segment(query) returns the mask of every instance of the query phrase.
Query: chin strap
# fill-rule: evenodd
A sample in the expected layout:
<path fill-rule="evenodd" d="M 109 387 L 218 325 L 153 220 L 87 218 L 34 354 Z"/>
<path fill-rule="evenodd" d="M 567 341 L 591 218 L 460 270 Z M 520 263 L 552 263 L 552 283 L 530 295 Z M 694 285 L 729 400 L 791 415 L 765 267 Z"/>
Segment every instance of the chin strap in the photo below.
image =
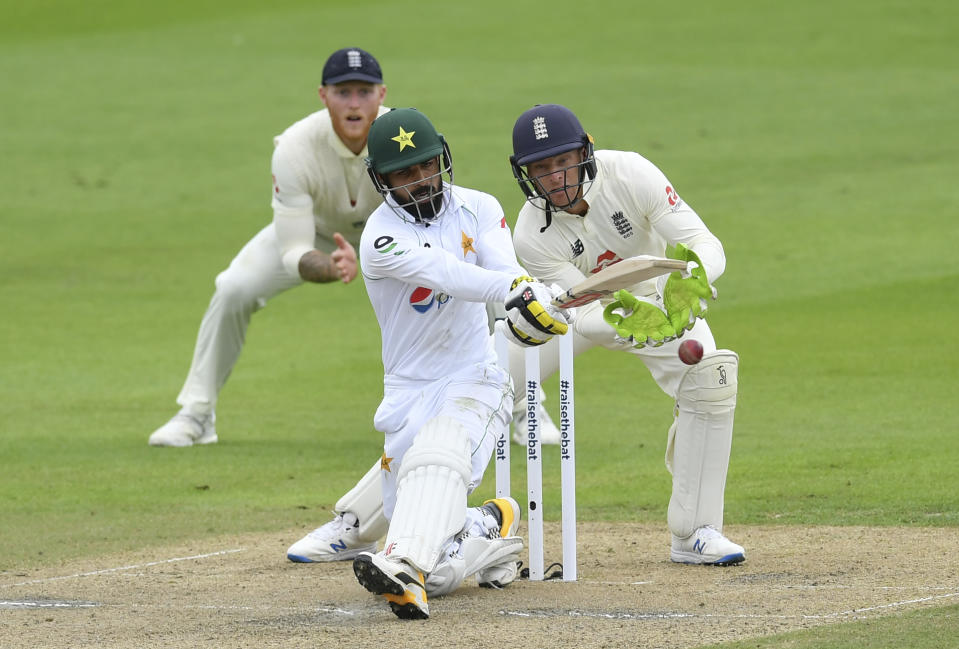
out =
<path fill-rule="evenodd" d="M 550 204 L 548 200 L 546 200 L 546 211 L 545 209 L 546 224 L 540 229 L 540 233 L 543 233 L 551 224 L 552 219 L 551 208 Z"/>

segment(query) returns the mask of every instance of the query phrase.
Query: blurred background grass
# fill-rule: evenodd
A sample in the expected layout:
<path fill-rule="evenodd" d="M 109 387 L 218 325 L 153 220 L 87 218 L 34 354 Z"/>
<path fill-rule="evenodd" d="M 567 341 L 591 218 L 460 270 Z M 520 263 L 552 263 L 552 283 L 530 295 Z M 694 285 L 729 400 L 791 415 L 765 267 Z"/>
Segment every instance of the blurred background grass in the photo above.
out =
<path fill-rule="evenodd" d="M 320 106 L 316 93 L 323 61 L 332 50 L 353 44 L 371 50 L 384 66 L 390 105 L 420 107 L 451 143 L 458 183 L 496 194 L 512 222 L 523 200 L 507 168 L 515 116 L 535 103 L 563 102 L 576 111 L 600 147 L 636 150 L 653 160 L 723 241 L 729 259 L 710 318 L 718 342 L 741 355 L 741 389 L 727 495 L 727 523 L 956 525 L 959 500 L 953 485 L 958 457 L 951 405 L 957 385 L 955 336 L 959 189 L 956 4 L 944 2 L 681 3 L 601 2 L 591 11 L 566 0 L 543 5 L 361 2 L 170 2 L 145 5 L 113 2 L 3 2 L 0 29 L 0 211 L 0 463 L 0 570 L 235 531 L 289 530 L 290 541 L 328 518 L 328 510 L 378 456 L 382 440 L 370 422 L 381 393 L 380 336 L 361 285 L 302 288 L 279 297 L 254 318 L 244 353 L 217 406 L 219 445 L 182 450 L 148 448 L 147 435 L 173 413 L 214 277 L 269 219 L 269 164 L 273 135 Z M 577 363 L 579 518 L 664 522 L 670 482 L 661 460 L 672 406 L 634 359 L 594 350 Z M 558 517 L 558 460 L 552 448 L 546 454 L 546 517 Z M 517 462 L 513 483 L 521 492 L 525 469 Z M 492 494 L 492 473 L 475 497 Z"/>

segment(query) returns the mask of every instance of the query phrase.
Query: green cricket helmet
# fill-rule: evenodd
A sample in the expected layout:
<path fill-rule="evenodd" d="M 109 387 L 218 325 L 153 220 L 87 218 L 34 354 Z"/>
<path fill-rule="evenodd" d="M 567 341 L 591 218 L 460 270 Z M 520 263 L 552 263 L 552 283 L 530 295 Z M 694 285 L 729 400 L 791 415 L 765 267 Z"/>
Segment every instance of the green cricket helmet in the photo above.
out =
<path fill-rule="evenodd" d="M 426 116 L 415 108 L 396 108 L 378 117 L 371 126 L 367 140 L 368 154 L 366 162 L 370 177 L 377 191 L 383 195 L 388 205 L 405 220 L 408 214 L 417 222 L 433 221 L 441 215 L 448 201 L 443 200 L 454 180 L 449 146 Z M 433 160 L 440 159 L 434 175 L 417 178 L 411 182 L 392 186 L 385 176 Z"/>

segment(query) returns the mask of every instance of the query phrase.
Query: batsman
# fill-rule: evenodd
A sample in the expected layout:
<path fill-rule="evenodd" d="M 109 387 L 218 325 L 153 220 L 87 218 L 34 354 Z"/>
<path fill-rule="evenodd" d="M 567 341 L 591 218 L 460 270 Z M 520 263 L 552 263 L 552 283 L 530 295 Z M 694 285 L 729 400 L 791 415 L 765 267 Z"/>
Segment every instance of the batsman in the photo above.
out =
<path fill-rule="evenodd" d="M 597 346 L 631 354 L 644 364 L 661 389 L 675 400 L 674 420 L 668 431 L 665 460 L 673 479 L 667 517 L 672 539 L 670 557 L 674 563 L 728 565 L 744 562 L 746 551 L 723 535 L 724 496 L 736 405 L 738 354 L 718 348 L 704 317 L 708 300 L 717 297 L 712 283 L 722 275 L 726 261 L 721 243 L 658 168 L 636 152 L 594 149 L 593 141 L 572 111 L 558 104 L 536 105 L 519 116 L 513 130 L 512 172 L 527 200 L 519 213 L 513 237 L 516 254 L 526 270 L 545 284 L 568 288 L 617 261 L 639 255 L 669 256 L 687 261 L 687 270 L 644 282 L 615 294 L 615 301 L 590 303 L 577 309 L 571 325 L 575 355 Z M 680 341 L 691 338 L 700 341 L 705 352 L 699 364 L 687 365 L 677 357 Z M 542 379 L 558 371 L 558 342 L 550 341 L 541 346 Z M 516 385 L 523 379 L 522 350 L 513 344 L 509 363 Z"/>

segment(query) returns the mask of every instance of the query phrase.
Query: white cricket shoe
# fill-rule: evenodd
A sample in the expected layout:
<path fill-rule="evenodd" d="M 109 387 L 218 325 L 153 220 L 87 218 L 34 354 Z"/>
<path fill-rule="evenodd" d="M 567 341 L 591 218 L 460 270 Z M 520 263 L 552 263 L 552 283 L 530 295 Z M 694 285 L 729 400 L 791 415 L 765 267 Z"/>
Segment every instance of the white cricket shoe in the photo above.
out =
<path fill-rule="evenodd" d="M 552 420 L 546 409 L 540 406 L 539 432 L 541 445 L 559 445 L 561 440 L 561 436 L 560 432 Z M 526 446 L 527 440 L 527 411 L 524 409 L 520 411 L 514 411 L 512 439 L 514 443 Z"/>
<path fill-rule="evenodd" d="M 481 508 L 486 512 L 488 521 L 487 526 L 489 531 L 487 538 L 491 539 L 516 537 L 521 516 L 520 508 L 516 500 L 510 497 L 506 497 L 485 501 Z M 517 577 L 519 570 L 517 555 L 513 554 L 504 560 L 498 563 L 479 570 L 476 574 L 478 585 L 482 587 L 500 589 L 513 582 Z M 523 547 L 520 539 L 516 553 Z"/>
<path fill-rule="evenodd" d="M 289 547 L 286 557 L 291 561 L 299 563 L 340 561 L 353 559 L 363 552 L 376 552 L 376 542 L 365 543 L 359 539 L 359 521 L 353 513 L 336 514 L 335 519 L 314 530 Z"/>
<path fill-rule="evenodd" d="M 716 529 L 710 526 L 698 528 L 689 538 L 681 539 L 673 535 L 670 558 L 674 562 L 680 563 L 725 566 L 741 563 L 745 560 L 745 552 L 743 547 L 732 542 Z"/>
<path fill-rule="evenodd" d="M 211 414 L 204 417 L 197 417 L 181 411 L 165 424 L 152 433 L 149 439 L 149 445 L 154 446 L 177 447 L 185 447 L 197 444 L 215 444 L 218 440 L 215 430 L 215 416 Z"/>
<path fill-rule="evenodd" d="M 389 603 L 394 614 L 401 619 L 428 619 L 429 611 L 425 581 L 423 574 L 403 561 L 397 561 L 386 558 L 383 554 L 363 552 L 353 561 L 353 569 L 359 583 L 370 592 L 384 597 Z"/>

